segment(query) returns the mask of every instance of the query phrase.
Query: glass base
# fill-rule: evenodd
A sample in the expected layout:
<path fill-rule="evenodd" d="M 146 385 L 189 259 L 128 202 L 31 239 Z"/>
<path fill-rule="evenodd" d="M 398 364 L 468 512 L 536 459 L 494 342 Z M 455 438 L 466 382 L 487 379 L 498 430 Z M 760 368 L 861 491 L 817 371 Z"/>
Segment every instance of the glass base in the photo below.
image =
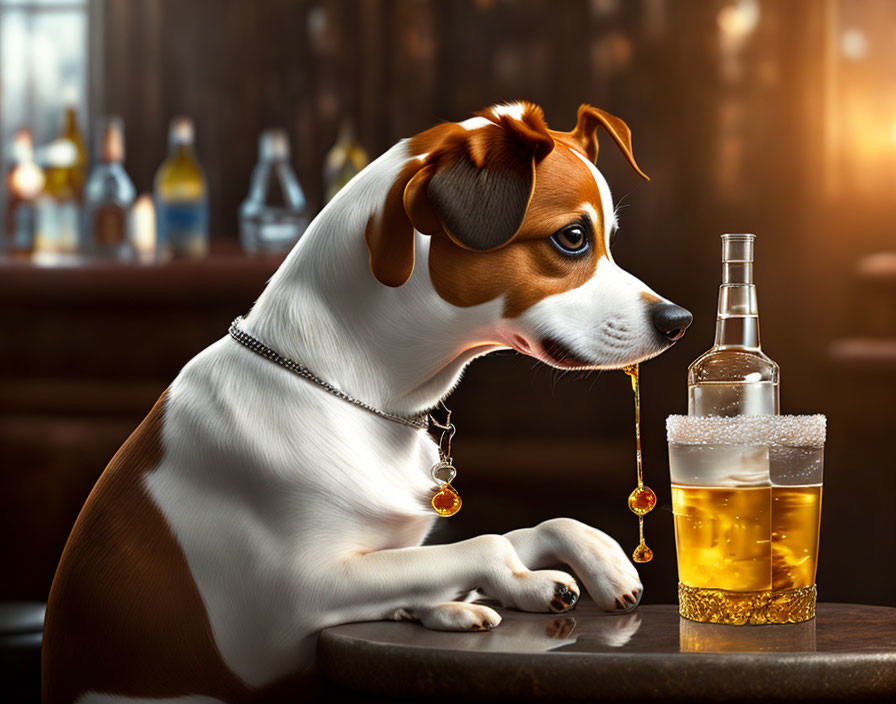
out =
<path fill-rule="evenodd" d="M 695 588 L 679 583 L 679 612 L 681 616 L 693 621 L 734 625 L 751 625 L 800 623 L 814 618 L 817 592 L 815 585 L 788 590 L 739 592 L 716 589 Z"/>

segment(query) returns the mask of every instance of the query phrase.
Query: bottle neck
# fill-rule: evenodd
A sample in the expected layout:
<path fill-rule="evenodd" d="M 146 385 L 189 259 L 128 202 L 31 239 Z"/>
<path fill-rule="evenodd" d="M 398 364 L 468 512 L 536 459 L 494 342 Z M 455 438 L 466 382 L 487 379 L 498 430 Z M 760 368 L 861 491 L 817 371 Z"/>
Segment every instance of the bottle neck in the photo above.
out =
<path fill-rule="evenodd" d="M 195 161 L 195 151 L 192 143 L 172 142 L 169 146 L 169 157 L 176 160 L 182 160 Z"/>
<path fill-rule="evenodd" d="M 760 351 L 760 343 L 757 294 L 753 279 L 752 240 L 746 247 L 744 242 L 732 242 L 726 241 L 723 246 L 722 283 L 719 294 L 714 348 L 737 348 Z"/>
<path fill-rule="evenodd" d="M 100 138 L 99 147 L 97 155 L 97 162 L 105 165 L 118 164 L 122 164 L 124 160 L 124 138 L 121 129 L 110 127 L 103 131 Z"/>
<path fill-rule="evenodd" d="M 60 131 L 60 136 L 65 137 L 70 137 L 78 132 L 77 117 L 74 108 L 66 108 L 64 112 L 62 123 L 62 127 Z"/>

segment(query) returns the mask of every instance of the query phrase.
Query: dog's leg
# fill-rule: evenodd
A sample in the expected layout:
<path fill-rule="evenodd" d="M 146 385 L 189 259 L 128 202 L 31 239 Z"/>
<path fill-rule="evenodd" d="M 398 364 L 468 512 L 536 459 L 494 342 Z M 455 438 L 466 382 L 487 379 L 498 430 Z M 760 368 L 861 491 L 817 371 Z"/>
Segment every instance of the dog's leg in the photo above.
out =
<path fill-rule="evenodd" d="M 505 534 L 526 566 L 533 570 L 562 563 L 569 564 L 598 606 L 605 610 L 628 610 L 639 603 L 643 593 L 643 588 L 637 571 L 616 541 L 605 533 L 573 519 L 557 517 L 532 528 L 518 530 Z"/>
<path fill-rule="evenodd" d="M 398 610 L 395 615 L 395 620 L 411 620 L 420 622 L 426 628 L 437 630 L 454 631 L 481 631 L 490 630 L 501 623 L 501 616 L 495 611 L 486 605 L 461 602 L 447 602 L 442 604 Z"/>
<path fill-rule="evenodd" d="M 521 562 L 508 538 L 498 535 L 484 535 L 454 544 L 390 549 L 351 556 L 342 563 L 341 578 L 332 583 L 330 598 L 338 621 L 389 619 L 413 616 L 439 625 L 450 620 L 445 604 L 454 600 L 457 594 L 476 589 L 505 605 L 532 612 L 563 612 L 573 608 L 580 593 L 574 579 L 569 574 L 554 570 L 531 571 Z M 450 604 L 447 608 L 454 609 L 474 606 L 469 604 Z"/>

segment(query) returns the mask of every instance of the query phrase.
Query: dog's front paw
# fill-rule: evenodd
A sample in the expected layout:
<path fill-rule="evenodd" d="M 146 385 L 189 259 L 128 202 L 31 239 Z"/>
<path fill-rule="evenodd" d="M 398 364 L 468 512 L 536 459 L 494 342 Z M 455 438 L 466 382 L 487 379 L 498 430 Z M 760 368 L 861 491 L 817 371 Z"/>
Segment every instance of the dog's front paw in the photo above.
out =
<path fill-rule="evenodd" d="M 480 604 L 461 602 L 447 602 L 428 607 L 419 607 L 412 609 L 402 609 L 395 615 L 398 620 L 415 620 L 425 627 L 433 630 L 454 631 L 487 631 L 501 624 L 501 616 L 490 607 Z"/>
<path fill-rule="evenodd" d="M 576 605 L 580 594 L 579 589 L 574 579 L 566 573 L 552 570 L 518 572 L 513 575 L 513 582 L 502 599 L 507 604 L 524 611 L 561 613 L 571 610 Z"/>
<path fill-rule="evenodd" d="M 552 520 L 542 524 L 554 543 L 562 546 L 563 558 L 570 564 L 592 598 L 601 609 L 609 611 L 627 611 L 638 605 L 643 593 L 643 587 L 637 571 L 630 559 L 615 540 L 605 533 L 578 521 L 563 518 Z"/>

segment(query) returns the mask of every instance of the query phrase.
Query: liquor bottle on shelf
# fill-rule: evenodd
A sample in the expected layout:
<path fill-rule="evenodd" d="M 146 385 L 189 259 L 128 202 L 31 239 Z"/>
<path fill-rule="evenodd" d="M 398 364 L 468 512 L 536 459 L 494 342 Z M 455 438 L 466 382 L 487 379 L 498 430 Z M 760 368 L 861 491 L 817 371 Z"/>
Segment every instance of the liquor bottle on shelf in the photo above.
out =
<path fill-rule="evenodd" d="M 45 255 L 55 258 L 62 256 L 66 257 L 76 255 L 82 249 L 81 234 L 81 212 L 83 200 L 83 177 L 78 165 L 80 157 L 77 144 L 66 136 L 61 136 L 43 147 L 40 152 L 46 178 L 43 192 L 37 201 L 37 222 L 34 254 L 41 258 Z"/>
<path fill-rule="evenodd" d="M 116 115 L 100 120 L 96 135 L 95 164 L 88 178 L 85 189 L 85 225 L 86 251 L 99 256 L 129 258 L 131 251 L 127 235 L 128 214 L 136 195 L 135 189 L 123 166 L 124 158 L 124 128 L 122 119 Z"/>
<path fill-rule="evenodd" d="M 308 217 L 306 199 L 289 161 L 290 154 L 288 137 L 285 131 L 276 128 L 263 131 L 259 140 L 259 161 L 252 173 L 249 194 L 240 207 L 240 239 L 244 250 L 250 253 L 278 253 L 288 251 L 301 236 L 308 224 Z"/>
<path fill-rule="evenodd" d="M 713 347 L 690 364 L 688 376 L 689 398 L 688 407 L 690 415 L 712 415 L 721 416 L 777 414 L 779 410 L 779 366 L 762 352 L 760 344 L 756 288 L 753 282 L 753 257 L 755 234 L 723 234 L 722 239 L 723 254 L 722 283 L 719 293 L 715 340 Z"/>
<path fill-rule="evenodd" d="M 36 230 L 36 203 L 45 183 L 44 173 L 35 161 L 33 144 L 31 134 L 26 128 L 17 132 L 11 149 L 13 163 L 6 176 L 5 183 L 6 208 L 4 222 L 4 239 L 2 248 L 10 256 L 30 255 L 33 250 Z"/>
<path fill-rule="evenodd" d="M 88 162 L 88 155 L 85 140 L 77 121 L 77 114 L 75 108 L 70 105 L 64 109 L 61 129 L 58 138 L 71 142 L 75 146 L 76 158 L 70 169 L 69 179 L 76 193 L 77 201 L 81 200 L 84 187 L 86 182 Z"/>
<path fill-rule="evenodd" d="M 206 256 L 209 245 L 207 186 L 205 176 L 194 151 L 194 129 L 192 120 L 186 117 L 175 117 L 171 123 L 169 133 L 169 150 L 167 158 L 159 168 L 155 176 L 154 189 L 157 229 L 157 242 L 162 259 L 174 257 L 199 258 Z"/>
<path fill-rule="evenodd" d="M 355 140 L 354 131 L 350 122 L 346 121 L 341 125 L 337 141 L 327 154 L 325 158 L 323 174 L 325 193 L 325 202 L 329 202 L 336 194 L 346 184 L 368 164 L 368 157 L 362 146 Z"/>

